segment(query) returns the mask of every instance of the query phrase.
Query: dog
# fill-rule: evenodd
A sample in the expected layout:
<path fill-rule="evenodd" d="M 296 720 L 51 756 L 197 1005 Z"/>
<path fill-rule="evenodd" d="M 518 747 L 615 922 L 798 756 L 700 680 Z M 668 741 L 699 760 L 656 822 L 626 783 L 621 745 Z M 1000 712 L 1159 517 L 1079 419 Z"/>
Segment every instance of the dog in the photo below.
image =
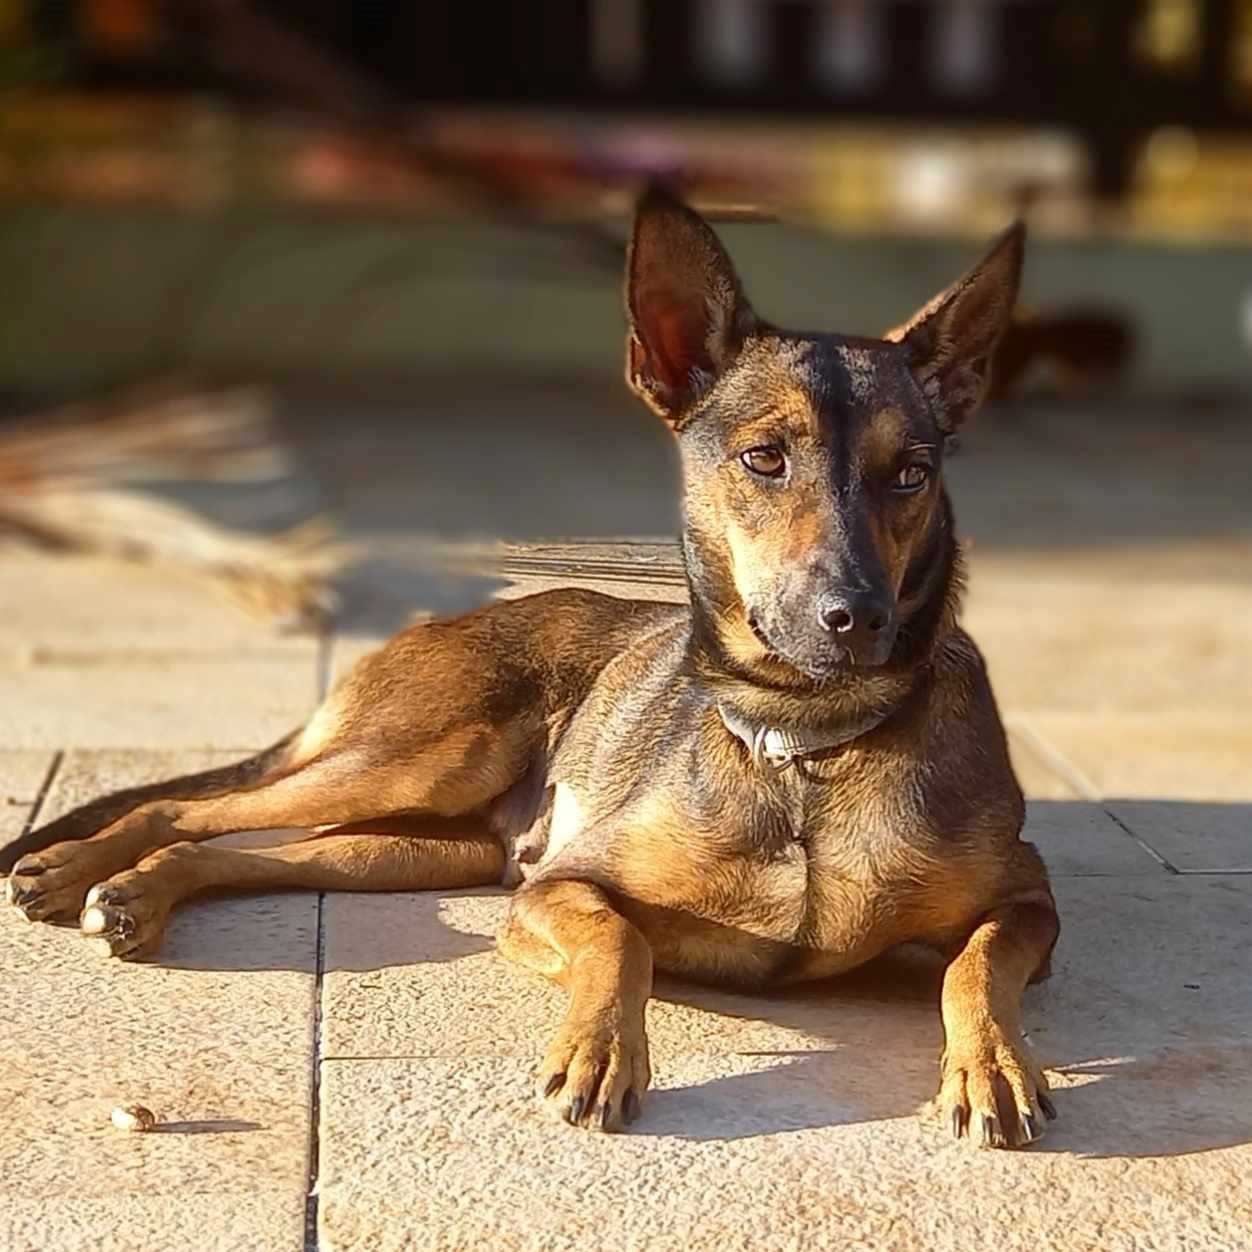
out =
<path fill-rule="evenodd" d="M 651 1077 L 644 1018 L 655 969 L 750 990 L 840 974 L 906 941 L 928 945 L 946 956 L 940 1007 L 945 1035 L 937 1105 L 950 1132 L 982 1146 L 1015 1147 L 1033 1142 L 1056 1111 L 1021 1030 L 1020 999 L 1027 982 L 1045 976 L 1059 923 L 1043 862 L 1021 835 L 1024 806 L 981 655 L 957 622 L 963 570 L 942 475 L 946 445 L 979 403 L 1017 294 L 1025 231 L 1014 224 L 967 274 L 881 340 L 783 331 L 757 317 L 714 230 L 672 194 L 654 186 L 637 203 L 626 273 L 627 383 L 674 432 L 685 479 L 683 545 L 690 606 L 630 601 L 577 589 L 553 590 L 405 630 L 359 664 L 301 729 L 245 763 L 109 796 L 48 824 L 10 848 L 7 900 L 31 920 L 79 916 L 80 931 L 110 956 L 151 955 L 173 906 L 202 889 L 422 890 L 511 882 L 516 887 L 498 944 L 504 955 L 566 986 L 569 1011 L 538 1071 L 538 1097 L 574 1126 L 616 1131 L 638 1118 Z M 245 850 L 201 842 L 229 832 L 293 827 L 317 832 L 296 843 Z"/>

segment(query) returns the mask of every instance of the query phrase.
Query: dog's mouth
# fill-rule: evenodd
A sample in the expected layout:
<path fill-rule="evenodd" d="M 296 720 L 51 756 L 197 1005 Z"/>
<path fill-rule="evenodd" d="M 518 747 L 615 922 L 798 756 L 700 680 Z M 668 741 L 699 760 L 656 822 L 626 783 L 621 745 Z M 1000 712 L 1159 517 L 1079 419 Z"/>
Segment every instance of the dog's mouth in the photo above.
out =
<path fill-rule="evenodd" d="M 824 655 L 800 659 L 787 650 L 777 645 L 754 614 L 748 614 L 747 623 L 754 636 L 771 659 L 787 665 L 803 674 L 807 678 L 819 682 L 825 681 L 856 666 L 857 662 L 850 648 L 835 645 Z"/>
<path fill-rule="evenodd" d="M 748 614 L 747 623 L 755 638 L 770 655 L 775 659 L 781 660 L 785 659 L 780 655 L 754 615 Z"/>

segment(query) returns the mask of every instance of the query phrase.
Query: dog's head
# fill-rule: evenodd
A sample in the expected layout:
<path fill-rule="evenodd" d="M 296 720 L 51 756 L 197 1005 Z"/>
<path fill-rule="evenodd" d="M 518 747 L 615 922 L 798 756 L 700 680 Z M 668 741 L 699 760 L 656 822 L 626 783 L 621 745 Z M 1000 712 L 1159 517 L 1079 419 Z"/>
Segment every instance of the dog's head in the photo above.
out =
<path fill-rule="evenodd" d="M 990 361 L 1015 301 L 1023 250 L 1024 230 L 1017 224 L 1000 237 L 980 264 L 882 340 L 780 331 L 754 315 L 722 244 L 701 216 L 655 187 L 639 203 L 627 267 L 627 382 L 678 436 L 685 481 L 685 543 L 696 609 L 713 628 L 727 656 L 742 668 L 785 670 L 821 682 L 848 669 L 884 666 L 934 565 L 951 562 L 950 518 L 941 478 L 945 440 L 979 404 L 988 380 Z"/>

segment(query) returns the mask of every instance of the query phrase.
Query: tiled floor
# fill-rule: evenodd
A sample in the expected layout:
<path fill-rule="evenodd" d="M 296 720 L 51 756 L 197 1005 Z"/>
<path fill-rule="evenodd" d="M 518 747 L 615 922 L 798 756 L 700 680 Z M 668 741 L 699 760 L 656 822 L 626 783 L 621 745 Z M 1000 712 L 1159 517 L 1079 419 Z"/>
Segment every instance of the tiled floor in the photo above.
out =
<path fill-rule="evenodd" d="M 933 967 L 899 960 L 799 994 L 754 999 L 664 983 L 650 1016 L 657 1089 L 636 1134 L 599 1139 L 547 1121 L 530 1096 L 530 1072 L 560 1014 L 561 992 L 497 959 L 490 940 L 505 901 L 497 892 L 209 900 L 178 913 L 156 962 L 133 966 L 101 960 L 72 931 L 0 918 L 0 1249 L 53 1249 L 574 1247 L 1159 1250 L 1231 1252 L 1252 1246 L 1252 534 L 1247 501 L 1252 424 L 1175 428 L 1158 414 L 1131 456 L 1118 422 L 1024 411 L 972 435 L 954 474 L 958 510 L 974 540 L 968 622 L 988 655 L 1030 807 L 1029 830 L 1052 868 L 1065 926 L 1051 982 L 1027 995 L 1027 1027 L 1055 1082 L 1061 1119 L 1036 1150 L 1011 1156 L 965 1151 L 912 1116 L 933 1088 L 940 1037 Z M 655 431 L 615 458 L 617 421 L 647 422 L 611 398 L 532 387 L 525 404 L 547 415 L 541 426 L 514 420 L 500 391 L 458 402 L 501 417 L 429 427 L 448 398 L 424 392 L 413 420 L 379 402 L 293 400 L 310 455 L 357 537 L 374 544 L 338 636 L 320 643 L 267 636 L 205 590 L 132 568 L 65 557 L 0 559 L 0 841 L 102 789 L 212 763 L 270 741 L 314 706 L 321 683 L 412 608 L 452 609 L 494 589 L 423 574 L 406 527 L 455 535 L 662 534 L 673 524 L 673 473 Z M 126 1137 L 107 1124 L 112 1104 L 147 1103 L 168 1123 L 162 1134 Z"/>

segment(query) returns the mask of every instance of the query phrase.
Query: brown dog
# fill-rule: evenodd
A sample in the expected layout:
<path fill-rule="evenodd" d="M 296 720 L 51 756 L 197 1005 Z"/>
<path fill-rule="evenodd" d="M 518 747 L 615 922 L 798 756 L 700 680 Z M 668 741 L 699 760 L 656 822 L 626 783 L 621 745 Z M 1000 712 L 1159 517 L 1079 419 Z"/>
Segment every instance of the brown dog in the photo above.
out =
<path fill-rule="evenodd" d="M 929 944 L 950 956 L 941 994 L 945 1041 L 939 1102 L 954 1132 L 997 1147 L 1031 1142 L 1051 1109 L 1042 1075 L 1023 1041 L 1018 1006 L 1025 983 L 1043 974 L 1059 926 L 1041 858 L 1019 836 L 1024 807 L 980 654 L 956 623 L 961 567 L 941 475 L 945 441 L 978 403 L 1017 289 L 1024 233 L 1009 229 L 981 264 L 884 341 L 778 331 L 755 317 L 718 239 L 697 215 L 656 189 L 638 206 L 627 277 L 629 384 L 675 431 L 684 471 L 690 609 L 567 590 L 492 605 L 452 621 L 412 627 L 363 661 L 302 730 L 244 764 L 108 797 L 49 824 L 14 848 L 7 898 L 30 919 L 81 914 L 81 931 L 114 956 L 150 954 L 175 903 L 205 888 L 423 889 L 522 880 L 500 941 L 503 952 L 569 987 L 569 1013 L 539 1072 L 540 1094 L 572 1123 L 609 1129 L 635 1118 L 650 1079 L 644 1017 L 654 967 L 752 988 L 843 972 L 906 940 Z M 324 832 L 284 847 L 243 851 L 199 842 L 230 831 L 311 827 Z"/>

